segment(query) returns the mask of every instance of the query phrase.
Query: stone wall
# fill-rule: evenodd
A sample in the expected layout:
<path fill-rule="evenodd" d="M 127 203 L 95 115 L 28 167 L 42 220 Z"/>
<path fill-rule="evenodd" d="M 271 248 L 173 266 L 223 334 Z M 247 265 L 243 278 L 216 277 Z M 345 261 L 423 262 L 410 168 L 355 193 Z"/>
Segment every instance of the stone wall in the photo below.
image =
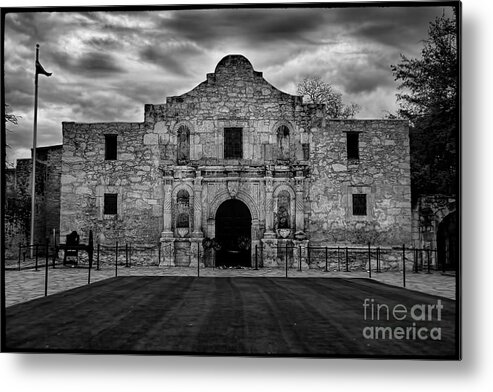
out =
<path fill-rule="evenodd" d="M 60 205 L 60 179 L 62 146 L 37 147 L 36 184 L 35 228 L 34 243 L 44 243 L 48 237 L 53 243 L 52 229 L 59 229 Z M 9 171 L 6 177 L 6 221 L 5 225 L 6 257 L 17 257 L 19 244 L 26 245 L 30 242 L 32 159 L 19 159 L 16 164 L 16 168 Z"/>
<path fill-rule="evenodd" d="M 311 147 L 311 178 L 307 206 L 308 233 L 312 243 L 335 245 L 340 244 L 365 244 L 388 245 L 411 244 L 411 212 L 410 169 L 408 127 L 406 122 L 397 120 L 328 120 L 322 132 L 312 132 Z M 359 160 L 347 160 L 347 132 L 359 132 Z M 366 194 L 367 202 L 367 214 L 363 216 L 353 216 L 352 211 L 352 194 Z"/>
<path fill-rule="evenodd" d="M 102 243 L 127 242 L 143 244 L 156 244 L 162 229 L 162 174 L 159 168 L 159 149 L 158 140 L 149 136 L 146 132 L 146 125 L 141 123 L 106 123 L 88 124 L 63 122 L 63 135 L 64 145 L 61 184 L 61 214 L 60 233 L 64 236 L 74 230 L 81 234 L 81 241 L 87 241 L 89 231 L 93 230 L 95 240 Z M 105 160 L 105 134 L 117 134 L 117 160 Z M 118 212 L 115 216 L 103 214 L 105 192 L 118 194 Z"/>

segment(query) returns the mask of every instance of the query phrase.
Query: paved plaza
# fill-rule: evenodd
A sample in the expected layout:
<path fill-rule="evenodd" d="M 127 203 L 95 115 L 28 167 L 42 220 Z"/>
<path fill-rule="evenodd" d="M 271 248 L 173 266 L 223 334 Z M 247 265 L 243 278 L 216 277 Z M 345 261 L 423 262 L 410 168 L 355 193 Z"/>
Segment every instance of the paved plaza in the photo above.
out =
<path fill-rule="evenodd" d="M 348 356 L 352 357 L 387 356 L 402 358 L 457 358 L 458 348 L 455 301 L 376 282 L 365 278 L 327 278 L 311 277 L 301 278 L 236 276 L 228 277 L 224 274 L 220 277 L 201 276 L 123 276 L 108 279 L 45 297 L 8 307 L 6 311 L 6 351 L 111 352 L 228 355 L 265 355 Z M 389 309 L 399 309 L 398 317 Z"/>
<path fill-rule="evenodd" d="M 5 290 L 7 307 L 44 296 L 45 286 L 45 270 L 41 267 L 38 271 L 30 270 L 5 270 Z M 407 270 L 406 275 L 406 289 L 456 300 L 456 277 L 436 271 L 429 274 L 425 272 L 414 273 Z M 83 286 L 88 284 L 88 269 L 57 266 L 54 270 L 51 266 L 48 270 L 48 278 L 47 293 L 50 295 Z M 201 277 L 277 277 L 281 278 L 287 276 L 284 269 L 277 269 L 263 268 L 256 270 L 248 268 L 240 269 L 201 268 L 199 273 Z M 119 265 L 117 276 L 197 276 L 197 268 L 171 267 L 141 267 L 133 266 L 128 268 Z M 314 270 L 297 271 L 296 269 L 288 269 L 288 278 L 368 278 L 368 273 L 363 271 L 354 271 L 350 272 Z M 403 287 L 403 277 L 401 272 L 372 272 L 372 280 L 398 287 Z M 115 267 L 104 266 L 100 270 L 92 269 L 90 279 L 91 283 L 115 277 Z"/>

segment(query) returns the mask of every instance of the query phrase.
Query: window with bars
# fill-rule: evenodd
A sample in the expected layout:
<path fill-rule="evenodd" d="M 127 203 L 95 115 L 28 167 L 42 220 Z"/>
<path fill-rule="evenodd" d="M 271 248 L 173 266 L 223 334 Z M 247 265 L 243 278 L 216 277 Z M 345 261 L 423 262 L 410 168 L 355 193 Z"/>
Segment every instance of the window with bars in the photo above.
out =
<path fill-rule="evenodd" d="M 358 160 L 359 158 L 359 133 L 357 132 L 347 132 L 347 159 L 352 160 Z"/>
<path fill-rule="evenodd" d="M 117 158 L 117 135 L 113 134 L 108 134 L 106 135 L 105 136 L 105 160 L 116 160 Z"/>
<path fill-rule="evenodd" d="M 366 194 L 354 194 L 352 195 L 353 207 L 353 215 L 358 216 L 363 216 L 367 215 L 367 201 Z"/>
<path fill-rule="evenodd" d="M 117 196 L 119 195 L 115 194 L 105 193 L 104 196 L 104 214 L 107 215 L 116 215 L 117 213 Z"/>
<path fill-rule="evenodd" d="M 224 159 L 242 159 L 242 128 L 224 128 Z"/>

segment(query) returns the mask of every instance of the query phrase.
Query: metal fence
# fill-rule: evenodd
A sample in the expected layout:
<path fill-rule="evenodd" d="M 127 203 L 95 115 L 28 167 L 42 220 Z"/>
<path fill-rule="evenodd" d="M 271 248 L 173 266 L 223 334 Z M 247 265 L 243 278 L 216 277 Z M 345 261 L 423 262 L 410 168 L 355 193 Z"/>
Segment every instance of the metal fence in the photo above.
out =
<path fill-rule="evenodd" d="M 370 279 L 373 275 L 390 271 L 402 273 L 402 285 L 406 287 L 406 273 L 431 273 L 435 271 L 446 272 L 451 270 L 443 263 L 439 264 L 437 250 L 408 247 L 384 247 L 367 245 L 367 247 L 331 246 L 305 246 L 286 243 L 282 246 L 276 246 L 273 258 L 272 253 L 273 248 L 268 249 L 260 242 L 251 249 L 251 266 L 245 268 L 260 270 L 264 268 L 277 268 L 287 278 L 296 271 L 300 277 L 305 270 L 318 271 L 324 275 L 336 272 L 350 273 L 357 271 L 367 273 Z M 201 276 L 201 271 L 216 269 L 215 263 L 206 262 L 206 254 L 199 244 L 191 243 L 187 253 L 183 253 L 181 262 L 179 262 L 176 248 L 171 244 L 165 245 L 161 243 L 151 244 L 136 244 L 116 242 L 112 245 L 104 244 L 88 245 L 86 251 L 81 250 L 70 261 L 60 257 L 59 253 L 63 246 L 51 245 L 48 241 L 44 244 L 19 245 L 18 259 L 3 266 L 7 270 L 43 270 L 45 274 L 45 295 L 47 295 L 49 269 L 68 267 L 87 269 L 87 283 L 91 284 L 91 270 L 105 270 L 111 276 L 118 276 L 120 269 L 161 267 L 163 271 L 177 267 L 189 267 L 188 273 L 195 271 L 191 275 Z M 131 270 L 127 270 L 125 275 L 131 274 Z M 271 252 L 270 259 L 265 253 Z"/>

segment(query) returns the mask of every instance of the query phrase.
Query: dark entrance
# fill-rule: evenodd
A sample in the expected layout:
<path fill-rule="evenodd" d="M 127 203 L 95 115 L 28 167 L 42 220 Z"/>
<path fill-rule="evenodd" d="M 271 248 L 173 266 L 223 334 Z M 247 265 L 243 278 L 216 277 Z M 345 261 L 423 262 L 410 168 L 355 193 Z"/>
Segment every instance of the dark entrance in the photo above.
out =
<path fill-rule="evenodd" d="M 242 202 L 233 198 L 222 203 L 218 209 L 216 215 L 216 239 L 220 242 L 221 248 L 216 254 L 216 266 L 251 266 L 251 215 L 247 206 Z"/>
<path fill-rule="evenodd" d="M 444 218 L 440 224 L 439 224 L 437 236 L 438 264 L 443 270 L 455 270 L 457 262 L 456 258 L 457 254 L 457 232 L 456 228 L 457 224 L 456 219 L 456 213 L 454 212 Z"/>

